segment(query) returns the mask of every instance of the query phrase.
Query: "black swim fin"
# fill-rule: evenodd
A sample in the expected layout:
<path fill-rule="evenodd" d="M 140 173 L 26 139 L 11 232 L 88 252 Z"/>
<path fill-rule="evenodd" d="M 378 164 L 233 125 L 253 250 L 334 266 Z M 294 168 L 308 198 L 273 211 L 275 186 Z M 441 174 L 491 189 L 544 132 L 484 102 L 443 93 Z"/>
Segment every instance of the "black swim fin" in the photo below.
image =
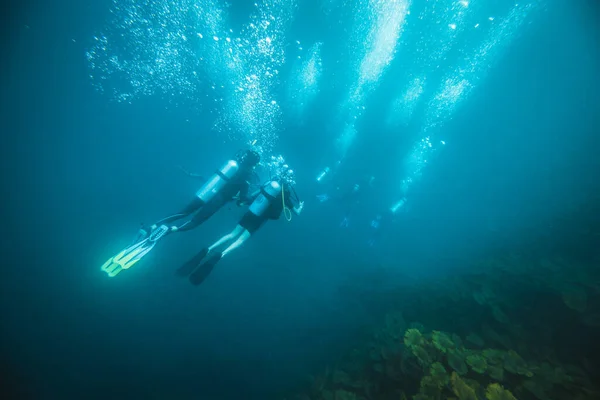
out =
<path fill-rule="evenodd" d="M 208 248 L 203 248 L 200 252 L 196 254 L 193 258 L 188 261 L 179 268 L 177 269 L 176 274 L 179 276 L 186 277 L 190 275 L 194 271 L 209 252 Z"/>
<path fill-rule="evenodd" d="M 211 257 L 204 263 L 199 266 L 189 277 L 190 281 L 193 285 L 199 285 L 206 279 L 213 269 L 217 263 L 222 257 L 222 253 L 218 253 Z"/>

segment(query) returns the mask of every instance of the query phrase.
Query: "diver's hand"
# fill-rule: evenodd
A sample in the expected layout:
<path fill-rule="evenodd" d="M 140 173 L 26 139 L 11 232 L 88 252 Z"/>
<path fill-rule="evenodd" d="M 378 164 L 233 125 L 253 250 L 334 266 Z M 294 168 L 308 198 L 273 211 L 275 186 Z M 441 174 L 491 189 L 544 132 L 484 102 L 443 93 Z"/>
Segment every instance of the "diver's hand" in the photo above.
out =
<path fill-rule="evenodd" d="M 298 206 L 293 208 L 292 210 L 296 215 L 300 215 L 303 209 L 304 203 L 305 202 L 301 201 Z"/>
<path fill-rule="evenodd" d="M 231 199 L 235 201 L 237 206 L 239 207 L 247 205 L 246 199 L 244 199 L 238 194 L 234 196 Z"/>

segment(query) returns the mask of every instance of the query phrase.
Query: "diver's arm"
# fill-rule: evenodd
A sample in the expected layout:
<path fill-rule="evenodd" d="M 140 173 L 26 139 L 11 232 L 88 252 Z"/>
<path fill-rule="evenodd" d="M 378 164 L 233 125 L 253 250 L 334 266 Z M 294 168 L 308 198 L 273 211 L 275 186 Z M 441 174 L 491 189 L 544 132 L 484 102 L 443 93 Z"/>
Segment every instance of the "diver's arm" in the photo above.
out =
<path fill-rule="evenodd" d="M 295 206 L 288 192 L 288 194 L 285 198 L 285 204 L 287 208 L 291 209 L 293 213 L 299 216 L 303 209 L 304 203 L 305 202 L 301 201 L 300 201 L 297 206 Z"/>
<path fill-rule="evenodd" d="M 247 182 L 244 182 L 244 183 L 240 189 L 240 191 L 234 197 L 238 206 L 242 206 L 248 204 L 248 186 Z"/>
<path fill-rule="evenodd" d="M 261 192 L 261 188 L 259 188 L 257 189 L 248 195 L 249 202 L 251 202 L 253 201 L 258 197 Z"/>
<path fill-rule="evenodd" d="M 240 189 L 237 196 L 238 196 L 238 205 L 242 204 L 247 203 L 248 199 L 248 196 L 249 186 L 248 182 L 244 181 L 240 188 Z"/>
<path fill-rule="evenodd" d="M 295 190 L 292 187 L 291 190 L 285 190 L 283 194 L 285 195 L 284 199 L 285 207 L 292 210 L 293 214 L 299 215 L 303 209 L 304 202 L 299 200 L 299 198 Z M 299 204 L 296 207 L 295 203 Z"/>
<path fill-rule="evenodd" d="M 239 206 L 250 204 L 253 202 L 260 193 L 260 187 L 254 191 L 250 192 L 250 186 L 247 181 L 245 183 L 240 191 L 238 195 L 237 204 Z"/>
<path fill-rule="evenodd" d="M 297 207 L 293 207 L 292 210 L 295 213 L 293 214 L 299 215 L 302 211 L 304 206 L 304 202 L 302 200 Z"/>
<path fill-rule="evenodd" d="M 250 183 L 260 186 L 261 184 L 261 180 L 257 172 L 256 171 L 252 171 L 251 176 L 252 179 Z"/>

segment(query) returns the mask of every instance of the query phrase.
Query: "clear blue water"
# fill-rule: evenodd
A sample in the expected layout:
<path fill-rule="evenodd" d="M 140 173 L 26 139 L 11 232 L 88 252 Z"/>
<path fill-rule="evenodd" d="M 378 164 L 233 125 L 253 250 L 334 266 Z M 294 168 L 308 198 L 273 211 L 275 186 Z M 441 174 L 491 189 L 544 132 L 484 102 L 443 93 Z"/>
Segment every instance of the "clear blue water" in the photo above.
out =
<path fill-rule="evenodd" d="M 38 399 L 103 398 L 272 399 L 292 389 L 345 352 L 372 317 L 342 293 L 346 284 L 367 283 L 384 270 L 391 286 L 407 276 L 423 278 L 450 274 L 490 248 L 507 247 L 544 232 L 552 218 L 598 195 L 599 51 L 594 1 L 571 4 L 552 0 L 502 1 L 351 0 L 234 2 L 178 0 L 120 1 L 29 3 L 7 10 L 12 19 L 2 27 L 5 49 L 2 98 L 4 205 L 2 304 L 2 350 L 5 375 L 16 390 Z M 282 154 L 296 173 L 297 190 L 306 205 L 302 216 L 268 223 L 245 246 L 228 257 L 200 288 L 175 278 L 173 271 L 199 249 L 232 229 L 245 210 L 229 206 L 197 230 L 165 240 L 141 264 L 110 280 L 98 268 L 109 257 L 131 241 L 140 223 L 149 223 L 185 205 L 200 185 L 177 167 L 207 175 L 239 149 L 254 141 L 265 159 Z M 361 194 L 348 205 L 334 196 L 361 181 Z M 374 243 L 371 222 L 380 215 L 383 223 Z M 326 166 L 332 171 L 320 183 L 316 178 Z M 317 197 L 323 193 L 334 197 L 322 204 Z M 348 216 L 348 227 L 339 225 Z"/>

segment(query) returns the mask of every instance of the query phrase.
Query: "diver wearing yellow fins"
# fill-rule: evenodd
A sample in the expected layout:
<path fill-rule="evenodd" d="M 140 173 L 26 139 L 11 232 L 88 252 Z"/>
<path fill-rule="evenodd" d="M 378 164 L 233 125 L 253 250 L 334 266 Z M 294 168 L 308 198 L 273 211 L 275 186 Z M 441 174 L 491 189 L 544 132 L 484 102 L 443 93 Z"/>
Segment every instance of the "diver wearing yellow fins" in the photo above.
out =
<path fill-rule="evenodd" d="M 177 274 L 184 277 L 188 276 L 191 283 L 195 285 L 201 284 L 208 276 L 214 267 L 223 257 L 239 247 L 270 219 L 279 219 L 283 212 L 287 221 L 291 221 L 291 211 L 298 215 L 303 211 L 304 202 L 300 201 L 294 189 L 293 170 L 286 170 L 274 177 L 262 186 L 258 195 L 251 204 L 249 208 L 233 231 L 224 236 L 209 247 L 203 249 L 191 259 L 177 270 Z M 221 252 L 212 252 L 218 247 L 230 242 L 230 245 Z M 204 262 L 202 261 L 208 256 L 210 257 Z"/>
<path fill-rule="evenodd" d="M 238 205 L 250 203 L 252 199 L 249 194 L 250 180 L 254 173 L 254 169 L 260 161 L 260 156 L 255 150 L 239 151 L 234 158 L 228 161 L 210 177 L 196 193 L 195 198 L 180 212 L 164 218 L 153 225 L 148 229 L 140 229 L 140 235 L 134 244 L 126 248 L 110 259 L 100 268 L 112 278 L 123 270 L 131 267 L 149 253 L 160 239 L 172 232 L 191 230 L 205 222 L 223 206 L 231 201 L 236 200 Z M 193 217 L 179 226 L 166 226 L 168 224 L 187 217 L 195 213 Z"/>

